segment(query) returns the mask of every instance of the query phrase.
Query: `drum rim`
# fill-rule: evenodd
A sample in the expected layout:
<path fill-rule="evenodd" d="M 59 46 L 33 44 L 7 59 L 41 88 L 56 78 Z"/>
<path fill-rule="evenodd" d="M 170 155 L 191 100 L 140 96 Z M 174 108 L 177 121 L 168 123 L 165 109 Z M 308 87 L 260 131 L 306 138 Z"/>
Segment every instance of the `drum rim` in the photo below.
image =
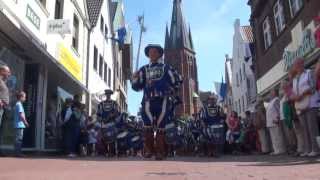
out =
<path fill-rule="evenodd" d="M 131 140 L 134 142 L 140 139 L 140 136 L 134 136 Z"/>
<path fill-rule="evenodd" d="M 130 133 L 127 131 L 123 131 L 125 132 L 122 132 L 117 135 L 117 139 L 120 139 L 125 137 Z"/>

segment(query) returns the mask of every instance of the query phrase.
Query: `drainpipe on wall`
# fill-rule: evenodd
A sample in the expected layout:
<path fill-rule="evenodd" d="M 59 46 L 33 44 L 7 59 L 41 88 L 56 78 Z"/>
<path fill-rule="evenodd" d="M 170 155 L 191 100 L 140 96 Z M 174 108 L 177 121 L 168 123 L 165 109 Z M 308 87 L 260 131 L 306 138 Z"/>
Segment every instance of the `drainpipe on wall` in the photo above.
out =
<path fill-rule="evenodd" d="M 92 109 L 90 105 L 91 104 L 91 100 L 90 96 L 91 96 L 89 89 L 89 72 L 90 64 L 89 66 L 90 58 L 90 46 L 91 38 L 90 34 L 91 34 L 93 28 L 92 27 L 91 25 L 88 29 L 88 33 L 87 50 L 87 55 L 86 72 L 86 87 L 88 90 L 86 98 L 86 102 L 87 112 L 88 112 L 90 116 L 91 114 L 91 109 Z"/>

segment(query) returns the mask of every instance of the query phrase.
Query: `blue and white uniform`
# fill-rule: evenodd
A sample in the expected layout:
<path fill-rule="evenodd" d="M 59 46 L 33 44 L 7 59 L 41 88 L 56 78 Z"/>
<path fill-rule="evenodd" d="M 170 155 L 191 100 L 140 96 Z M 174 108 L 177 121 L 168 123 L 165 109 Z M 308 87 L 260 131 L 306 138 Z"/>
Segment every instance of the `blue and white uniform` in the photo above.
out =
<path fill-rule="evenodd" d="M 209 125 L 217 124 L 221 123 L 222 119 L 221 114 L 221 109 L 218 105 L 214 104 L 210 105 L 207 105 L 201 110 L 200 115 L 201 120 L 203 121 L 206 126 L 211 126 Z"/>
<path fill-rule="evenodd" d="M 180 81 L 176 72 L 168 65 L 159 62 L 157 63 L 153 63 L 146 65 L 139 69 L 137 78 L 133 79 L 132 84 L 132 88 L 136 91 L 144 90 L 144 93 L 142 103 L 142 111 L 141 115 L 144 122 L 144 126 L 148 128 L 156 127 L 158 129 L 163 129 L 167 123 L 171 110 L 169 104 L 171 103 L 169 97 L 173 94 L 175 89 L 179 86 Z"/>
<path fill-rule="evenodd" d="M 105 123 L 108 122 L 115 120 L 115 115 L 117 115 L 118 111 L 118 106 L 116 102 L 112 100 L 106 100 L 102 102 L 98 105 L 97 117 L 98 115 L 99 120 Z"/>

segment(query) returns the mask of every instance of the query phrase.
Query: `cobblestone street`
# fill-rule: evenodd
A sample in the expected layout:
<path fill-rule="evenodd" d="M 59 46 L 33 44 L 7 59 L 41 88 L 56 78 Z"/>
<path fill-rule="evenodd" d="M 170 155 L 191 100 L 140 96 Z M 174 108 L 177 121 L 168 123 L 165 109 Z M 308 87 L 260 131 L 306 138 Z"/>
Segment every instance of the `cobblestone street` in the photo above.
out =
<path fill-rule="evenodd" d="M 0 158 L 0 180 L 68 180 L 72 179 L 77 180 L 96 180 L 100 179 L 121 180 L 187 180 L 204 180 L 208 179 L 235 180 L 284 180 L 288 179 L 293 180 L 316 180 L 320 179 L 319 164 L 319 159 L 306 159 L 277 156 L 278 157 L 262 156 L 241 156 L 237 157 L 231 156 L 227 156 L 215 159 L 180 157 L 163 161 L 145 161 L 139 158 L 130 158 L 106 159 L 101 157 L 93 158 L 75 159 L 53 158 L 28 158 L 24 159 L 8 158 Z"/>

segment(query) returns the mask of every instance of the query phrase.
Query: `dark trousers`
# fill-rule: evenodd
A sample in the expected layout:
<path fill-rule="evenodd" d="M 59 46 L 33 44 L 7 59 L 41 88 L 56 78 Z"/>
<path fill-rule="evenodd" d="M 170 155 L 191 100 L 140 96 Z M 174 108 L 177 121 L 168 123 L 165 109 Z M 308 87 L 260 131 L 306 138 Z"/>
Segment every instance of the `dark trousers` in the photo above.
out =
<path fill-rule="evenodd" d="M 24 129 L 22 128 L 16 128 L 15 131 L 16 131 L 15 134 L 15 153 L 16 155 L 20 155 L 22 152 L 22 145 L 23 141 Z"/>
<path fill-rule="evenodd" d="M 170 112 L 169 109 L 169 102 L 168 98 L 157 98 L 155 99 L 149 100 L 145 102 L 144 101 L 142 112 L 142 118 L 144 122 L 144 126 L 147 127 L 156 127 L 162 129 L 164 128 L 167 123 Z"/>
<path fill-rule="evenodd" d="M 65 144 L 66 153 L 76 153 L 78 148 L 80 135 L 80 127 L 69 127 L 65 128 L 65 132 L 64 133 L 65 137 L 64 141 L 65 141 L 64 145 Z"/>

